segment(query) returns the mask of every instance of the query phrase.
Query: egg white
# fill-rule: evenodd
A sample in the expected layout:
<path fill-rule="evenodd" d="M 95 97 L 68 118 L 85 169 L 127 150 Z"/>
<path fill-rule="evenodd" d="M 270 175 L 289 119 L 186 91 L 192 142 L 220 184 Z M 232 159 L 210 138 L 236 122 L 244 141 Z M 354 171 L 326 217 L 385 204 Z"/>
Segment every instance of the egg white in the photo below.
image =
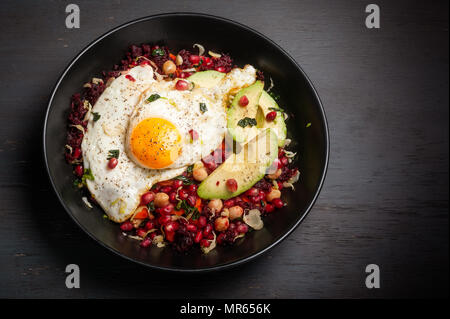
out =
<path fill-rule="evenodd" d="M 92 112 L 99 113 L 100 117 L 95 123 L 91 115 L 81 147 L 83 153 L 84 167 L 91 170 L 94 180 L 86 180 L 87 186 L 93 197 L 111 219 L 116 222 L 123 222 L 131 216 L 140 203 L 140 196 L 157 182 L 171 179 L 183 173 L 187 166 L 197 161 L 219 146 L 226 131 L 226 113 L 222 103 L 225 96 L 231 89 L 249 85 L 255 81 L 256 71 L 252 66 L 247 66 L 243 69 L 234 69 L 222 79 L 218 85 L 210 89 L 197 87 L 192 91 L 175 91 L 174 86 L 176 81 L 156 81 L 153 77 L 153 70 L 149 65 L 133 67 L 128 74 L 136 80 L 131 82 L 125 75 L 119 76 L 106 88 L 93 107 Z M 172 122 L 184 137 L 183 152 L 169 169 L 150 169 L 139 166 L 129 155 L 127 136 L 127 131 L 142 120 L 149 117 L 162 117 Z M 118 166 L 109 170 L 107 157 L 110 150 L 119 150 Z M 191 144 L 187 133 L 192 128 L 198 131 L 200 138 Z M 144 102 L 151 94 L 157 93 L 168 99 L 159 99 L 150 103 Z M 204 102 L 209 110 L 201 114 L 199 102 Z"/>

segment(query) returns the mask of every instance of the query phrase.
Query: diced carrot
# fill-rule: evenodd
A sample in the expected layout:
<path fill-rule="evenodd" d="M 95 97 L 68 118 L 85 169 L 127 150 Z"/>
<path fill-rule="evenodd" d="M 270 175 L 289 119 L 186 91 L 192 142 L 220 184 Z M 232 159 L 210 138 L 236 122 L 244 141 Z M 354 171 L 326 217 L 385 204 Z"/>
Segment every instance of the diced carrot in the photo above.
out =
<path fill-rule="evenodd" d="M 203 210 L 201 209 L 202 207 L 202 200 L 199 198 L 197 198 L 195 205 L 195 206 L 199 211 Z"/>
<path fill-rule="evenodd" d="M 169 53 L 169 56 L 171 60 L 175 61 L 176 60 L 176 56 L 171 53 Z"/>
<path fill-rule="evenodd" d="M 175 210 L 172 212 L 176 215 L 180 216 L 184 214 L 185 213 L 184 209 L 179 209 L 181 210 Z"/>
<path fill-rule="evenodd" d="M 143 206 L 143 207 L 138 208 L 138 210 L 133 217 L 133 219 L 144 219 L 148 217 L 148 214 L 149 212 L 147 207 Z"/>

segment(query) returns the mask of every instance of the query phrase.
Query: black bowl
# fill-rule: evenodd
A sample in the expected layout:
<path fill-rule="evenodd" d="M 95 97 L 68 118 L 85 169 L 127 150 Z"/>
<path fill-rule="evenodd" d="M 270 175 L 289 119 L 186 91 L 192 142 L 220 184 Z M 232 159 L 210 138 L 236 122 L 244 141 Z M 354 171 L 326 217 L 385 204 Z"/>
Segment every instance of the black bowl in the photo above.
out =
<path fill-rule="evenodd" d="M 316 199 L 323 183 L 327 167 L 329 148 L 328 131 L 324 111 L 318 96 L 310 81 L 294 59 L 276 44 L 261 34 L 241 24 L 225 19 L 208 15 L 188 13 L 173 13 L 152 16 L 129 22 L 103 35 L 85 48 L 69 65 L 58 80 L 50 99 L 46 116 L 43 136 L 45 161 L 52 185 L 63 206 L 78 225 L 99 243 L 123 257 L 147 266 L 160 269 L 193 272 L 222 269 L 244 263 L 260 255 L 280 242 L 296 228 L 308 213 Z M 288 206 L 265 218 L 265 228 L 251 233 L 233 247 L 219 247 L 204 256 L 199 249 L 193 249 L 187 254 L 179 254 L 169 248 L 141 248 L 136 241 L 123 236 L 118 225 L 102 218 L 103 212 L 99 207 L 90 212 L 82 202 L 80 192 L 74 189 L 72 169 L 63 159 L 69 102 L 72 94 L 80 91 L 82 84 L 118 62 L 130 44 L 163 43 L 173 50 L 192 47 L 193 43 L 202 43 L 209 51 L 230 53 L 237 65 L 242 66 L 248 63 L 263 71 L 267 79 L 272 76 L 276 93 L 281 96 L 280 105 L 292 115 L 288 122 L 288 136 L 295 141 L 294 146 L 299 155 L 298 165 L 301 172 L 301 178 L 294 191 L 287 191 L 284 198 Z"/>

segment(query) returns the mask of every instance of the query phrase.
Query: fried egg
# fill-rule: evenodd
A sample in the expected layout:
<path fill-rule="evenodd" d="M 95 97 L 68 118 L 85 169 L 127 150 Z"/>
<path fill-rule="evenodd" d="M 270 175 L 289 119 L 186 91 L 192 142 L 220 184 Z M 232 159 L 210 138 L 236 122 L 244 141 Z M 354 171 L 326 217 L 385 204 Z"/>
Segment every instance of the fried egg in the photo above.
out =
<path fill-rule="evenodd" d="M 195 88 L 191 91 L 176 91 L 175 86 L 176 80 L 155 80 L 152 68 L 147 65 L 133 67 L 127 75 L 122 75 L 115 79 L 105 90 L 92 108 L 92 112 L 101 116 L 95 121 L 91 115 L 82 144 L 84 167 L 91 170 L 94 180 L 86 180 L 87 186 L 93 197 L 111 219 L 116 222 L 122 222 L 128 219 L 139 205 L 141 195 L 158 182 L 171 179 L 182 174 L 188 166 L 198 161 L 220 146 L 226 132 L 226 111 L 222 103 L 230 90 L 251 84 L 255 81 L 256 71 L 251 65 L 241 69 L 234 69 L 229 73 L 213 88 Z M 108 168 L 108 158 L 111 152 L 119 153 L 117 166 L 113 169 Z M 192 138 L 191 130 L 195 130 L 197 138 Z"/>

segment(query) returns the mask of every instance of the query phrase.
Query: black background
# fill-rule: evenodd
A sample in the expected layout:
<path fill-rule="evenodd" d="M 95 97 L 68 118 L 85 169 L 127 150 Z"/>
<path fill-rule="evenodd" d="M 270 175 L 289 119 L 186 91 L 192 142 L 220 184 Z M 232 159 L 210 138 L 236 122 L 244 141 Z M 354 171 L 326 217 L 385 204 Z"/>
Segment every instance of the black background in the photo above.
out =
<path fill-rule="evenodd" d="M 448 1 L 375 1 L 381 7 L 381 29 L 368 29 L 364 26 L 366 1 L 76 1 L 81 10 L 81 29 L 65 29 L 65 8 L 69 1 L 0 1 L 0 85 L 0 286 L 0 297 L 40 297 L 279 298 L 325 297 L 421 297 L 448 296 L 448 112 Z M 43 119 L 50 92 L 59 75 L 71 59 L 92 40 L 117 25 L 146 15 L 177 11 L 200 12 L 218 15 L 238 21 L 258 30 L 282 46 L 300 63 L 315 85 L 324 104 L 330 128 L 331 152 L 329 171 L 320 197 L 307 219 L 288 239 L 259 259 L 236 269 L 203 275 L 183 275 L 152 271 L 117 257 L 91 240 L 70 219 L 51 190 L 43 164 L 41 139 Z M 72 262 L 81 267 L 81 289 L 66 289 L 64 267 Z M 365 286 L 365 266 L 371 263 L 379 264 L 381 271 L 381 288 L 369 290 Z"/>

